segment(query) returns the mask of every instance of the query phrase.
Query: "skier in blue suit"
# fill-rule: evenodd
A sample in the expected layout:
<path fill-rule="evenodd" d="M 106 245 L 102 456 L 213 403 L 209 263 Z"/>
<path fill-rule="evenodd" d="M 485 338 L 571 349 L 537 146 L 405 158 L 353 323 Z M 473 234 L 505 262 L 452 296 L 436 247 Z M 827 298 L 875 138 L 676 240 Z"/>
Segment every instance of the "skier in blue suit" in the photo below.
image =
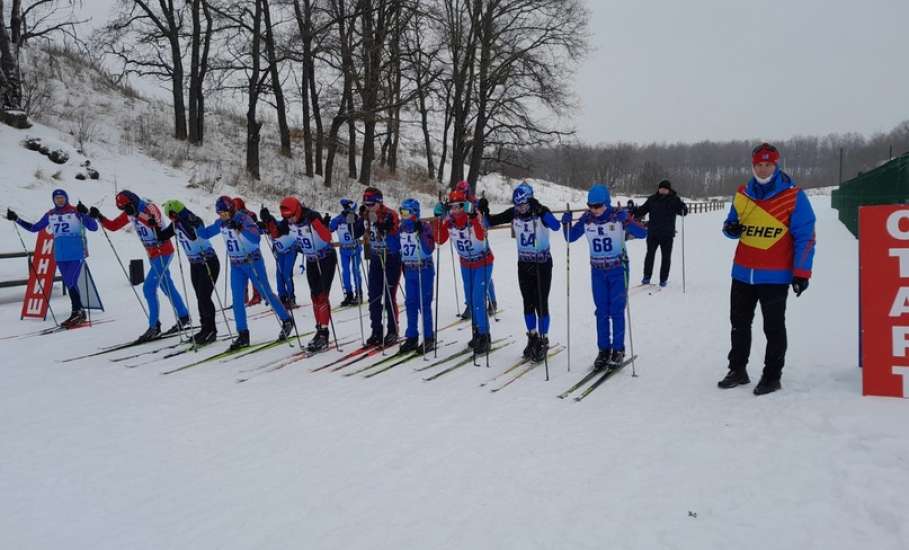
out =
<path fill-rule="evenodd" d="M 98 223 L 88 215 L 89 209 L 80 202 L 75 207 L 70 205 L 67 193 L 62 189 L 57 189 L 52 192 L 53 208 L 47 212 L 36 223 L 30 223 L 20 219 L 14 211 L 8 209 L 6 216 L 8 220 L 13 221 L 28 231 L 36 233 L 50 226 L 53 233 L 55 262 L 69 293 L 72 311 L 69 317 L 60 324 L 68 328 L 85 321 L 86 317 L 78 287 L 78 283 L 82 267 L 88 254 L 88 250 L 84 230 L 97 231 Z"/>
<path fill-rule="evenodd" d="M 362 246 L 359 240 L 362 236 L 364 231 L 363 225 L 358 223 L 357 206 L 354 201 L 346 198 L 340 200 L 342 212 L 329 221 L 329 230 L 337 234 L 341 258 L 342 281 L 345 297 L 340 306 L 356 305 L 362 303 L 362 281 L 361 276 Z M 353 285 L 350 278 L 353 278 Z"/>
<path fill-rule="evenodd" d="M 432 256 L 435 249 L 435 242 L 432 225 L 427 222 L 420 221 L 420 206 L 417 200 L 409 198 L 402 201 L 399 211 L 401 220 L 400 225 L 401 258 L 405 283 L 405 300 L 407 323 L 404 342 L 400 347 L 400 352 L 415 351 L 419 354 L 425 354 L 434 349 L 435 343 L 432 312 L 433 286 L 435 274 Z M 423 323 L 423 344 L 418 346 L 418 319 L 421 315 Z"/>
<path fill-rule="evenodd" d="M 619 367 L 625 360 L 625 327 L 624 312 L 627 301 L 627 275 L 624 263 L 626 257 L 625 250 L 626 232 L 636 238 L 645 238 L 648 230 L 623 209 L 617 210 L 611 206 L 609 192 L 605 185 L 595 183 L 589 191 L 587 201 L 588 210 L 582 214 L 579 220 L 572 225 L 572 212 L 565 212 L 561 220 L 564 233 L 569 242 L 573 242 L 586 235 L 588 241 L 591 267 L 592 292 L 595 305 L 599 353 L 593 365 L 596 370 Z"/>

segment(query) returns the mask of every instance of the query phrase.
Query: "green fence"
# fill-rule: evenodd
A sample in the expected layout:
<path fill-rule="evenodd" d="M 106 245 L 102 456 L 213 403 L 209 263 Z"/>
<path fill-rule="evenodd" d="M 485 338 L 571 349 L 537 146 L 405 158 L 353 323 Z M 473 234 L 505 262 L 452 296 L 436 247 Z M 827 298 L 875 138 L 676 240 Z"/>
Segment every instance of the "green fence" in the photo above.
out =
<path fill-rule="evenodd" d="M 909 203 L 909 154 L 906 154 L 843 183 L 832 194 L 832 207 L 838 210 L 838 218 L 849 230 L 854 236 L 858 237 L 858 207 L 865 205 L 896 204 Z"/>

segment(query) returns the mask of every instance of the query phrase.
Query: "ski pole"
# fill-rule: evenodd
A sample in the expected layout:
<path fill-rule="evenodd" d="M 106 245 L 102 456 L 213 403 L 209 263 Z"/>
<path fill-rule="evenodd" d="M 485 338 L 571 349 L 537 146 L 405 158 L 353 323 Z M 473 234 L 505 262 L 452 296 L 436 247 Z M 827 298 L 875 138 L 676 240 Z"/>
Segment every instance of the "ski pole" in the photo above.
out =
<path fill-rule="evenodd" d="M 451 258 L 451 263 L 453 279 L 453 286 L 455 291 L 456 299 L 456 311 L 460 311 L 461 304 L 458 289 L 458 284 L 455 263 L 455 258 L 453 248 L 454 248 L 453 241 L 449 240 L 449 246 Z M 467 297 L 465 294 L 465 302 L 467 301 Z M 465 287 L 465 293 L 468 291 Z"/>
<path fill-rule="evenodd" d="M 536 274 L 537 300 L 536 311 L 538 328 L 542 325 L 543 307 L 543 300 L 541 286 L 541 276 L 540 261 L 535 262 Z M 548 348 L 544 353 L 545 380 L 550 381 L 548 358 Z M 535 237 L 538 230 L 539 218 L 535 216 L 534 219 L 534 229 Z M 543 337 L 542 333 L 538 330 L 539 337 L 542 339 Z"/>
<path fill-rule="evenodd" d="M 46 295 L 47 302 L 49 311 L 51 312 L 52 319 L 56 327 L 59 327 L 60 325 L 56 318 L 55 314 L 51 305 L 52 286 L 51 289 L 51 293 L 46 293 L 42 282 L 41 281 L 33 264 L 33 260 L 29 260 L 29 253 L 18 227 L 17 223 L 13 221 L 14 228 L 25 253 L 30 270 L 35 277 L 36 282 L 38 283 L 39 289 L 42 295 Z"/>
<path fill-rule="evenodd" d="M 438 311 L 439 305 L 439 273 L 441 269 L 440 264 L 440 248 L 439 241 L 441 222 L 441 218 L 435 218 L 436 228 L 435 242 L 434 244 L 436 248 L 436 265 L 434 270 L 435 286 L 435 292 L 434 296 L 435 302 L 435 316 L 434 321 L 435 325 L 434 332 L 434 337 L 436 341 L 434 347 L 434 359 L 438 357 L 438 325 L 439 315 Z"/>
<path fill-rule="evenodd" d="M 686 291 L 686 275 L 685 252 L 685 217 L 687 216 L 682 216 L 682 274 L 682 283 L 683 295 Z"/>
<path fill-rule="evenodd" d="M 176 237 L 177 242 L 176 247 L 178 260 L 178 264 L 181 278 L 181 282 L 184 290 L 184 295 L 188 301 L 189 296 L 185 279 L 183 267 L 182 262 L 182 255 L 181 251 L 182 245 L 179 241 L 179 237 Z M 195 353 L 199 349 L 195 338 L 189 338 L 192 342 L 192 348 Z M 197 298 L 197 306 L 198 304 L 198 296 Z M 201 317 L 201 311 L 200 314 Z"/>
<path fill-rule="evenodd" d="M 492 266 L 491 262 L 484 267 L 485 274 L 484 299 L 484 309 L 483 313 L 487 318 L 487 326 L 488 334 L 491 334 L 491 320 L 489 317 L 488 311 L 490 302 L 489 293 L 491 281 Z M 485 253 L 488 257 L 490 254 L 490 250 L 488 242 L 488 228 L 484 228 L 484 239 Z M 485 360 L 487 368 L 490 368 L 489 361 L 489 357 L 491 346 L 491 342 L 486 347 Z"/>
<path fill-rule="evenodd" d="M 248 256 L 247 255 L 246 263 L 249 268 L 249 273 L 251 277 L 254 288 L 255 289 L 259 290 L 260 294 L 264 294 L 263 299 L 267 298 L 269 293 L 263 293 L 261 289 L 267 289 L 267 287 L 262 284 L 255 269 L 255 261 Z M 279 316 L 274 306 L 273 300 L 269 305 L 269 306 L 274 316 L 283 327 L 283 321 Z M 289 346 L 294 347 L 289 338 L 287 341 Z M 266 279 L 265 285 L 268 284 Z M 263 269 L 264 267 L 264 261 L 263 263 Z M 246 286 L 244 282 L 244 287 Z"/>
<path fill-rule="evenodd" d="M 570 222 L 568 226 L 563 228 L 563 231 L 566 243 L 566 325 L 566 338 L 567 366 L 568 372 L 570 372 L 571 362 L 571 336 L 570 321 L 571 317 L 570 310 L 570 242 L 569 238 Z M 570 204 L 566 203 L 566 211 L 572 215 Z"/>
<path fill-rule="evenodd" d="M 330 298 L 331 282 L 329 278 L 327 286 L 320 260 L 317 256 L 314 262 L 319 273 L 320 291 L 324 291 L 324 297 L 328 310 L 329 322 L 335 342 L 335 347 L 338 352 L 340 349 L 331 312 Z M 329 247 L 329 251 L 334 255 L 334 249 Z M 330 256 L 326 256 L 327 259 Z M 328 288 L 324 288 L 326 285 Z"/>
<path fill-rule="evenodd" d="M 87 254 L 87 237 L 86 237 L 84 224 L 81 224 L 80 233 L 83 245 L 84 252 L 83 257 L 80 261 L 80 269 L 79 273 L 81 279 L 82 269 L 86 269 L 85 286 L 85 291 L 80 296 L 80 302 L 86 313 L 89 327 L 92 327 L 91 312 L 91 307 L 86 307 L 85 298 L 88 294 L 89 287 L 88 282 L 91 273 L 88 270 L 85 254 Z M 76 285 L 78 289 L 78 278 Z"/>
<path fill-rule="evenodd" d="M 224 306 L 221 298 L 217 290 L 217 282 L 210 269 L 207 259 L 203 259 L 203 264 L 205 267 L 206 273 L 211 284 L 214 293 L 218 302 L 218 306 L 221 311 L 229 336 L 232 340 L 233 337 L 229 321 L 226 314 L 226 310 Z M 216 252 L 214 258 L 217 258 Z M 225 274 L 225 281 L 227 276 Z"/>
<path fill-rule="evenodd" d="M 101 229 L 119 264 L 131 288 L 136 299 L 144 313 L 147 319 L 150 319 L 150 315 L 145 305 L 139 297 L 137 292 L 131 281 L 127 272 L 110 238 L 106 229 L 102 224 Z"/>
<path fill-rule="evenodd" d="M 629 287 L 628 283 L 629 277 L 628 271 L 626 269 L 625 274 L 626 309 L 628 318 L 628 330 L 630 347 L 632 370 L 632 377 L 637 377 L 636 371 L 633 338 L 632 318 L 630 300 L 628 287 Z"/>
<path fill-rule="evenodd" d="M 383 311 L 385 314 L 385 318 L 386 324 L 389 320 L 389 316 L 390 314 L 395 327 L 395 335 L 399 334 L 398 327 L 398 321 L 396 313 L 396 307 L 391 307 L 394 305 L 388 281 L 386 265 L 386 255 L 387 249 L 383 247 L 382 253 L 379 257 L 382 269 L 384 290 L 384 304 Z M 382 340 L 382 354 L 384 357 L 386 348 L 385 339 Z"/>

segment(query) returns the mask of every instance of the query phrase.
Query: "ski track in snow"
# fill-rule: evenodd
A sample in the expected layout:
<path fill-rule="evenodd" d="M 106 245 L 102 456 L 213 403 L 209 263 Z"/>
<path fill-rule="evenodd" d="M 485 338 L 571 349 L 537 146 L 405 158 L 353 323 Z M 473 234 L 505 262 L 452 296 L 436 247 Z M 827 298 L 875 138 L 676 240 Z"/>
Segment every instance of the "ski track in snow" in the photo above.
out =
<path fill-rule="evenodd" d="M 129 369 L 103 356 L 65 364 L 56 360 L 131 339 L 144 330 L 144 319 L 102 235 L 90 235 L 91 263 L 107 312 L 95 314 L 117 322 L 58 335 L 0 341 L 5 359 L 0 387 L 0 548 L 56 549 L 265 548 L 490 548 L 881 548 L 909 548 L 909 529 L 902 514 L 909 502 L 905 456 L 909 456 L 905 401 L 862 397 L 857 357 L 857 244 L 829 208 L 829 197 L 813 195 L 819 243 L 812 285 L 801 298 L 788 297 L 789 348 L 782 392 L 757 399 L 751 395 L 765 344 L 756 315 L 750 386 L 721 392 L 714 384 L 724 374 L 728 340 L 729 271 L 735 243 L 719 234 L 724 212 L 692 215 L 685 220 L 687 293 L 681 293 L 681 240 L 676 239 L 670 288 L 656 294 L 638 293 L 631 300 L 638 378 L 628 367 L 580 403 L 554 397 L 584 374 L 596 351 L 586 243 L 571 246 L 571 374 L 565 351 L 550 361 L 551 382 L 545 382 L 542 365 L 496 395 L 477 385 L 514 361 L 523 347 L 524 332 L 513 245 L 507 230 L 491 232 L 501 322 L 492 323 L 493 338 L 512 335 L 517 342 L 491 358 L 492 369 L 465 366 L 432 382 L 422 382 L 418 359 L 371 379 L 308 370 L 340 355 L 332 352 L 235 384 L 240 368 L 286 356 L 291 350 L 280 347 L 233 362 L 215 362 L 165 377 L 158 373 L 196 359 L 194 353 Z M 159 202 L 188 194 L 180 179 L 148 161 L 111 157 L 94 163 L 133 177 L 129 185 Z M 34 168 L 4 156 L 4 196 L 30 221 L 49 208 L 51 185 L 25 184 Z M 566 344 L 565 243 L 553 233 L 552 341 Z M 0 290 L 0 329 L 4 335 L 22 333 L 51 324 L 17 320 L 22 288 Z M 453 297 L 449 250 L 442 250 L 440 325 L 450 322 L 461 307 Z M 71 196 L 88 202 L 107 197 L 103 211 L 112 211 L 112 186 L 104 183 L 65 184 Z M 124 261 L 144 255 L 134 234 L 111 234 Z M 269 340 L 279 332 L 276 320 L 268 316 L 250 322 L 253 342 Z M 644 242 L 631 241 L 632 285 L 640 279 Z M 311 330 L 313 314 L 308 306 L 295 311 L 301 330 Z M 341 339 L 360 335 L 358 322 L 336 324 Z M 68 299 L 56 293 L 53 301 L 58 317 L 68 314 Z M 2 131 L 0 145 L 5 152 L 21 135 Z M 3 224 L 8 249 L 19 248 L 11 226 Z M 441 338 L 466 340 L 470 333 L 451 328 Z M 304 277 L 296 275 L 298 297 L 308 293 Z M 163 304 L 162 324 L 169 327 L 174 314 Z M 356 318 L 356 308 L 338 314 L 338 320 Z M 340 284 L 334 283 L 333 304 L 341 300 Z M 3 274 L 19 270 L 5 261 Z"/>

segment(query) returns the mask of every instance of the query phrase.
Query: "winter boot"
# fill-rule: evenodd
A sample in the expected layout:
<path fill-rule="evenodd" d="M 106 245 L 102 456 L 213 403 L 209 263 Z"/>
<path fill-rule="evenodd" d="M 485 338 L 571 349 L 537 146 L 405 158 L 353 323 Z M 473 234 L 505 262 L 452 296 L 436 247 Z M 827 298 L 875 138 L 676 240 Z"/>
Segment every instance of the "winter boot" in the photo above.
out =
<path fill-rule="evenodd" d="M 229 351 L 238 350 L 244 348 L 249 347 L 250 343 L 248 330 L 238 331 L 238 336 L 234 339 L 229 347 Z"/>
<path fill-rule="evenodd" d="M 292 318 L 289 318 L 281 322 L 281 330 L 277 339 L 281 341 L 288 339 L 292 335 L 294 331 L 294 322 Z"/>
<path fill-rule="evenodd" d="M 544 336 L 540 336 L 537 340 L 536 345 L 532 352 L 531 358 L 533 362 L 538 363 L 544 362 L 549 350 L 549 346 L 548 337 Z"/>
<path fill-rule="evenodd" d="M 204 327 L 197 333 L 192 337 L 192 342 L 198 346 L 203 346 L 215 342 L 217 338 L 217 334 L 216 330 L 212 327 Z"/>
<path fill-rule="evenodd" d="M 490 334 L 478 334 L 477 338 L 474 344 L 473 349 L 474 353 L 478 355 L 485 354 L 490 351 L 491 343 L 491 339 Z"/>
<path fill-rule="evenodd" d="M 399 348 L 399 353 L 403 354 L 408 352 L 415 351 L 418 347 L 418 337 L 407 337 L 404 341 Z"/>
<path fill-rule="evenodd" d="M 154 340 L 161 336 L 160 323 L 156 323 L 155 326 L 148 328 L 146 332 L 145 332 L 136 339 L 135 343 L 142 343 Z"/>
<path fill-rule="evenodd" d="M 611 369 L 615 369 L 621 367 L 625 360 L 625 353 L 624 349 L 621 350 L 617 349 L 612 351 L 609 367 Z"/>
<path fill-rule="evenodd" d="M 373 347 L 380 346 L 383 340 L 381 334 L 373 333 L 366 341 L 366 347 Z"/>
<path fill-rule="evenodd" d="M 73 311 L 69 317 L 61 323 L 61 327 L 68 329 L 74 327 L 78 325 L 86 320 L 86 315 L 85 311 L 81 309 L 78 309 Z"/>
<path fill-rule="evenodd" d="M 668 280 L 662 280 L 661 282 L 660 280 L 659 286 L 662 288 L 666 288 L 668 284 Z"/>
<path fill-rule="evenodd" d="M 531 359 L 538 344 L 539 336 L 537 332 L 527 332 L 527 344 L 523 350 L 522 355 L 523 359 Z"/>
<path fill-rule="evenodd" d="M 162 334 L 165 336 L 178 333 L 182 331 L 182 330 L 191 326 L 191 320 L 188 315 L 178 319 L 177 323 L 165 332 Z"/>
<path fill-rule="evenodd" d="M 393 331 L 389 331 L 386 335 L 383 342 L 383 346 L 387 348 L 396 345 L 398 341 L 398 334 Z"/>
<path fill-rule="evenodd" d="M 753 390 L 753 394 L 757 396 L 763 395 L 774 392 L 781 389 L 781 384 L 779 378 L 772 378 L 762 375 L 758 383 Z"/>
<path fill-rule="evenodd" d="M 327 328 L 318 328 L 314 337 L 307 345 L 307 352 L 314 353 L 322 351 L 328 348 L 329 344 L 329 332 Z"/>
<path fill-rule="evenodd" d="M 612 354 L 612 350 L 607 349 L 605 350 L 600 350 L 595 360 L 593 365 L 593 369 L 598 371 L 605 370 L 608 366 L 611 360 Z"/>
<path fill-rule="evenodd" d="M 424 342 L 416 350 L 418 354 L 423 355 L 428 353 L 434 350 L 436 345 L 433 338 L 424 338 Z"/>
<path fill-rule="evenodd" d="M 471 318 L 472 314 L 471 308 L 468 304 L 468 306 L 466 306 L 464 312 L 459 316 L 463 319 L 466 320 Z"/>
<path fill-rule="evenodd" d="M 726 376 L 717 384 L 720 389 L 728 389 L 736 387 L 736 386 L 750 383 L 750 381 L 746 369 L 738 369 L 730 368 Z"/>

